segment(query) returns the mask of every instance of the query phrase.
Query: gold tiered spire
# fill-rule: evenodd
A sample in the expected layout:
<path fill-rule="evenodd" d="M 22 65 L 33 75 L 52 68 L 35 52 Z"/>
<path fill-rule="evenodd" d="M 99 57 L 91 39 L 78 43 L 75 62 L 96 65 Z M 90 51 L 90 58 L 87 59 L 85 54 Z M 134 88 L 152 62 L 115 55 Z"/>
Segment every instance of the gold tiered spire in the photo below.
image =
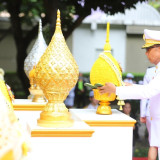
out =
<path fill-rule="evenodd" d="M 111 52 L 111 46 L 109 42 L 109 37 L 110 25 L 108 21 L 107 26 L 107 31 L 106 42 L 104 46 L 104 52 Z"/>
<path fill-rule="evenodd" d="M 69 93 L 69 92 L 75 85 L 78 79 L 78 73 L 79 75 L 78 67 L 66 43 L 62 33 L 61 28 L 60 12 L 58 9 L 57 14 L 56 29 L 51 41 L 45 52 L 38 63 L 35 70 L 36 74 L 36 81 L 43 91 L 45 96 L 48 100 L 48 102 L 46 106 L 40 116 L 40 120 L 39 118 L 38 123 L 39 126 L 50 127 L 65 127 L 70 126 L 74 123 L 73 122 L 68 111 L 68 110 L 63 102 L 66 98 Z"/>
<path fill-rule="evenodd" d="M 56 27 L 56 29 L 60 28 L 61 30 L 61 25 L 60 14 L 60 10 L 58 8 L 57 14 Z"/>

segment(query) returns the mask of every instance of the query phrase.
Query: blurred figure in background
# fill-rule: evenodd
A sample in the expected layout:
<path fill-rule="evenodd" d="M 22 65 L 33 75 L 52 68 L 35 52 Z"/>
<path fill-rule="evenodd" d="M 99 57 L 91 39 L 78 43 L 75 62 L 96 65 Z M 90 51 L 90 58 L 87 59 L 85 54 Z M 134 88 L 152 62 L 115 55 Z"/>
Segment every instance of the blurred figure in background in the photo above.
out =
<path fill-rule="evenodd" d="M 69 94 L 64 102 L 67 108 L 69 109 L 74 107 L 74 103 L 75 93 L 75 87 L 73 87 L 69 93 Z"/>
<path fill-rule="evenodd" d="M 130 105 L 129 101 L 125 101 L 125 105 L 123 107 L 123 111 L 122 112 L 127 115 L 134 119 L 136 119 L 136 117 L 131 111 L 131 103 Z M 140 138 L 139 137 L 138 132 L 138 127 L 137 122 L 133 128 L 133 156 L 134 154 L 136 139 Z"/>
<path fill-rule="evenodd" d="M 124 80 L 125 84 L 129 84 L 127 83 L 131 84 L 135 84 L 136 82 L 132 79 L 134 79 L 134 75 L 131 73 L 127 73 L 126 78 Z"/>
<path fill-rule="evenodd" d="M 94 93 L 95 92 L 91 91 L 89 93 L 89 98 L 90 102 L 88 106 L 83 108 L 87 109 L 97 109 L 99 101 L 94 98 Z"/>
<path fill-rule="evenodd" d="M 82 73 L 79 73 L 79 78 L 75 88 L 75 103 L 77 108 L 82 108 L 86 105 L 85 100 L 86 96 L 85 98 L 86 88 L 84 85 L 85 81 Z"/>
<path fill-rule="evenodd" d="M 130 86 L 134 84 L 136 84 L 136 82 L 134 80 L 134 75 L 131 73 L 127 73 L 126 77 L 123 81 L 125 84 L 125 86 Z M 132 113 L 135 113 L 136 115 L 135 110 L 135 106 L 137 106 L 136 101 L 134 100 L 129 100 L 128 99 L 127 104 L 128 102 L 133 110 L 132 109 Z M 139 108 L 139 105 L 138 106 Z"/>

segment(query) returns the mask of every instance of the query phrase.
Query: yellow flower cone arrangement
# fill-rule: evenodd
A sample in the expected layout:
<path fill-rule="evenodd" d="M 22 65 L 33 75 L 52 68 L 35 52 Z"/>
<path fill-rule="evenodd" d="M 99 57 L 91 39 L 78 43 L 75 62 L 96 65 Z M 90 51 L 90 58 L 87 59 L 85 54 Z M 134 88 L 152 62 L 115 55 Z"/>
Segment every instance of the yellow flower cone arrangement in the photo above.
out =
<path fill-rule="evenodd" d="M 111 24 L 107 23 L 107 37 L 106 42 L 104 47 L 104 51 L 101 53 L 100 54 L 98 59 L 97 59 L 92 67 L 90 74 L 90 80 L 92 85 L 94 85 L 97 83 L 101 83 L 99 84 L 105 85 L 106 82 L 111 82 L 115 84 L 116 86 L 120 86 L 123 85 L 122 78 L 121 68 L 120 68 L 119 64 L 113 56 L 112 57 L 111 51 L 111 47 L 109 41 L 109 29 L 110 25 Z M 94 89 L 93 88 L 95 100 L 96 99 L 100 101 L 99 104 L 100 104 L 97 109 L 97 113 L 100 114 L 112 114 L 111 109 L 110 105 L 109 107 L 110 102 L 108 101 L 114 101 L 116 97 L 116 95 L 114 94 L 108 95 L 110 94 L 100 94 L 98 89 Z"/>

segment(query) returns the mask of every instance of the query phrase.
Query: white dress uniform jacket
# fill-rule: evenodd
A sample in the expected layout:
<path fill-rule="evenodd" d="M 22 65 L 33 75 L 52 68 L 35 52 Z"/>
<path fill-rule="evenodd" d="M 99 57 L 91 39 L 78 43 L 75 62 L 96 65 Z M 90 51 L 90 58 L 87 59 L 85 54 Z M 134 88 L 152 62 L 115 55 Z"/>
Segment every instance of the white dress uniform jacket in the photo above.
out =
<path fill-rule="evenodd" d="M 149 133 L 150 131 L 151 121 L 149 109 L 150 105 L 149 99 L 142 99 L 140 102 L 140 117 L 146 117 L 146 126 Z M 145 85 L 149 83 L 153 78 L 155 75 L 156 67 L 149 67 L 151 68 L 147 68 L 143 81 L 143 85 Z M 150 134 L 148 138 L 149 140 L 150 142 Z"/>
<path fill-rule="evenodd" d="M 157 67 L 156 72 L 154 78 L 148 83 L 150 84 L 142 85 L 126 86 L 116 87 L 116 95 L 118 95 L 120 99 L 150 99 L 150 108 L 151 124 L 149 134 L 149 138 L 150 146 L 153 146 L 160 147 L 160 61 L 157 65 Z"/>
<path fill-rule="evenodd" d="M 146 117 L 150 116 L 149 109 L 149 99 L 142 99 L 140 103 L 140 117 Z M 144 74 L 143 85 L 144 85 L 148 84 L 153 78 L 155 76 L 155 72 L 156 68 L 154 67 L 149 67 L 151 68 L 147 68 L 145 75 Z"/>

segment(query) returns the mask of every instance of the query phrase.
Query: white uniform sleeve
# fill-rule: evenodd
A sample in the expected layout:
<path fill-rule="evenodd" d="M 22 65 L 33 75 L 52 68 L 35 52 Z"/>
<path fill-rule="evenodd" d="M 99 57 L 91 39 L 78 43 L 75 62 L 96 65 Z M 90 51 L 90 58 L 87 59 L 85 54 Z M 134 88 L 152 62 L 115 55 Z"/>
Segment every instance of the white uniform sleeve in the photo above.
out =
<path fill-rule="evenodd" d="M 144 98 L 148 99 L 158 94 L 160 94 L 160 74 L 158 75 L 152 80 L 151 80 L 149 84 L 143 85 L 138 85 L 128 86 L 124 86 L 116 87 L 116 95 L 118 95 L 120 99 L 146 99 Z"/>

